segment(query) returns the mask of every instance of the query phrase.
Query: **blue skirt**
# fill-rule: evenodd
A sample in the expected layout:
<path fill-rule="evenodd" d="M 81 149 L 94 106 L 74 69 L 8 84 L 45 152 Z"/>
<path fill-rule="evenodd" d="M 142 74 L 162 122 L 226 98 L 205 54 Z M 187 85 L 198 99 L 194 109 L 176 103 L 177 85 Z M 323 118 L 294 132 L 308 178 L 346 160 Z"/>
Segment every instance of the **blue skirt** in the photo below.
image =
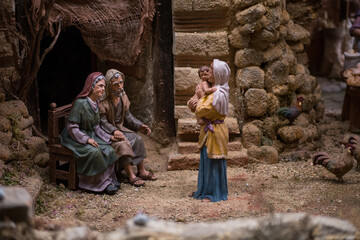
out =
<path fill-rule="evenodd" d="M 226 170 L 227 168 L 227 164 L 225 159 L 209 159 L 207 156 L 207 148 L 203 147 L 201 150 L 200 157 L 197 191 L 195 193 L 194 198 L 199 199 L 210 198 L 211 202 L 215 202 L 223 200 L 227 200 L 228 191 L 227 182 L 227 174 Z"/>

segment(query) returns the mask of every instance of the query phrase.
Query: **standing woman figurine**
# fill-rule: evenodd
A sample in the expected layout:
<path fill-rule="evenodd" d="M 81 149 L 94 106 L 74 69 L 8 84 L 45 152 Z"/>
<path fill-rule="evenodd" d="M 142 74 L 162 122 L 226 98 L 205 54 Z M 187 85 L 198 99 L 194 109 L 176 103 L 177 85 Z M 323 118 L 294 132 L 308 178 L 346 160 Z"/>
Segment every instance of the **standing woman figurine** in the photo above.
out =
<path fill-rule="evenodd" d="M 76 98 L 73 103 L 68 119 L 67 124 L 61 135 L 61 144 L 73 151 L 76 163 L 76 168 L 79 180 L 79 187 L 86 190 L 96 192 L 100 192 L 104 191 L 108 194 L 115 194 L 120 186 L 115 174 L 114 168 L 117 158 L 113 149 L 110 145 L 111 141 L 117 141 L 115 139 L 100 128 L 99 102 L 100 97 L 104 94 L 105 88 L 105 77 L 99 72 L 94 72 L 88 76 L 82 91 Z"/>
<path fill-rule="evenodd" d="M 224 62 L 217 59 L 214 59 L 211 65 L 209 80 L 217 89 L 213 94 L 206 95 L 199 100 L 197 104 L 195 113 L 198 118 L 202 118 L 198 146 L 200 150 L 201 148 L 197 190 L 194 194 L 194 198 L 209 202 L 215 202 L 223 200 L 227 200 L 228 191 L 227 182 L 227 165 L 226 160 L 228 152 L 228 144 L 229 138 L 228 129 L 224 122 L 225 119 L 228 113 L 229 91 L 228 83 L 231 72 L 229 66 Z"/>

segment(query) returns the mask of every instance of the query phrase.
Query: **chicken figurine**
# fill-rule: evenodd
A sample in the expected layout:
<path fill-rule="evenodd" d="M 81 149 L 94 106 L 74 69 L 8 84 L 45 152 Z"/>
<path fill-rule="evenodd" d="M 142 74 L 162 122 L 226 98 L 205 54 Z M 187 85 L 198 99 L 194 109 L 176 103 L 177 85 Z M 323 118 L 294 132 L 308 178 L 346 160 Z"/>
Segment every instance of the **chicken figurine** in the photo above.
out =
<path fill-rule="evenodd" d="M 353 155 L 352 148 L 347 146 L 346 150 L 341 157 L 341 158 L 337 159 L 333 159 L 325 152 L 319 152 L 314 154 L 313 159 L 313 165 L 321 165 L 326 168 L 329 172 L 333 173 L 339 180 L 340 182 L 344 182 L 343 178 L 342 177 L 348 172 L 352 169 L 354 160 Z"/>
<path fill-rule="evenodd" d="M 360 171 L 360 137 L 356 135 L 354 135 L 350 137 L 349 138 L 346 145 L 347 146 L 351 147 L 351 151 L 352 149 L 354 159 L 357 161 L 356 171 Z"/>
<path fill-rule="evenodd" d="M 289 120 L 291 124 L 299 115 L 300 115 L 302 111 L 302 107 L 303 97 L 299 96 L 301 97 L 297 97 L 297 100 L 296 107 L 283 107 L 279 109 L 276 113 L 279 116 L 281 116 Z"/>

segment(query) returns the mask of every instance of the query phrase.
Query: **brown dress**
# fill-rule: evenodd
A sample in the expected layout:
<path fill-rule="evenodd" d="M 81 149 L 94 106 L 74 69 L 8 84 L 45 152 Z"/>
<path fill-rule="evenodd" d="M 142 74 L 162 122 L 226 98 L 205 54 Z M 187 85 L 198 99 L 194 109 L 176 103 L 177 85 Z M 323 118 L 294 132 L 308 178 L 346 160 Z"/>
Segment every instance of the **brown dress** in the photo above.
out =
<path fill-rule="evenodd" d="M 137 119 L 131 114 L 129 110 L 130 102 L 127 96 L 125 94 L 120 97 L 120 100 L 118 106 L 114 106 L 112 102 L 110 96 L 101 101 L 99 106 L 100 112 L 101 122 L 101 126 L 107 133 L 112 134 L 116 130 L 120 130 L 126 138 L 126 140 L 122 141 L 115 142 L 111 145 L 114 149 L 118 157 L 120 158 L 124 156 L 130 156 L 132 161 L 130 162 L 134 165 L 138 165 L 146 156 L 146 152 L 144 143 L 141 136 L 135 133 L 140 127 L 143 123 Z"/>

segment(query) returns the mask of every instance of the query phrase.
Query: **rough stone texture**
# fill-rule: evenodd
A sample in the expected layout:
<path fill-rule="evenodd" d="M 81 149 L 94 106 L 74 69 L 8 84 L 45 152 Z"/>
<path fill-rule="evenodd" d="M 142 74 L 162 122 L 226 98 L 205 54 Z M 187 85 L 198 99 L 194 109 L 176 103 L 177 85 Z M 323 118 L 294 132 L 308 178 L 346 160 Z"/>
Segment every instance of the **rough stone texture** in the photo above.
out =
<path fill-rule="evenodd" d="M 236 75 L 236 80 L 237 86 L 243 89 L 256 88 L 263 89 L 264 87 L 264 72 L 261 68 L 257 67 L 246 67 L 242 69 L 238 69 Z"/>
<path fill-rule="evenodd" d="M 201 81 L 198 74 L 198 70 L 197 68 L 185 67 L 176 67 L 174 70 L 174 85 L 175 91 L 185 91 L 191 93 L 189 94 L 194 94 L 195 92 L 195 88 Z"/>
<path fill-rule="evenodd" d="M 47 167 L 49 163 L 49 153 L 45 152 L 46 153 L 41 153 L 34 158 L 34 160 L 33 160 L 36 165 L 43 168 Z"/>
<path fill-rule="evenodd" d="M 266 13 L 266 9 L 263 4 L 259 3 L 259 4 L 252 6 L 236 14 L 236 19 L 239 25 L 249 24 L 255 22 L 262 16 Z"/>
<path fill-rule="evenodd" d="M 242 128 L 241 133 L 242 131 L 241 139 L 242 143 L 245 148 L 248 148 L 252 146 L 252 145 L 259 146 L 260 146 L 262 133 L 260 129 L 258 127 L 251 123 L 246 123 Z"/>
<path fill-rule="evenodd" d="M 99 240 L 116 239 L 128 240 L 133 239 L 197 239 L 201 240 L 210 239 L 236 239 L 240 240 L 253 239 L 356 239 L 356 228 L 350 223 L 346 221 L 334 218 L 319 216 L 314 216 L 304 213 L 293 213 L 291 214 L 275 214 L 266 216 L 259 218 L 241 218 L 224 222 L 202 223 L 194 223 L 184 224 L 166 221 L 158 221 L 149 217 L 145 221 L 144 225 L 138 224 L 136 216 L 128 221 L 126 230 L 121 229 L 116 231 L 103 233 L 93 232 L 86 227 L 69 228 L 64 230 L 56 231 L 35 231 L 36 239 L 95 239 Z"/>
<path fill-rule="evenodd" d="M 10 160 L 11 155 L 11 151 L 9 149 L 6 145 L 0 144 L 0 159 L 4 161 L 4 162 L 8 162 L 6 161 Z"/>
<path fill-rule="evenodd" d="M 271 146 L 260 146 L 262 147 L 255 146 L 253 145 L 247 149 L 248 151 L 249 161 L 252 162 L 256 162 L 267 163 L 271 164 L 278 163 L 279 160 L 278 155 L 277 149 Z"/>
<path fill-rule="evenodd" d="M 173 154 L 169 156 L 168 162 L 168 166 L 167 170 L 169 171 L 178 170 L 197 170 L 199 166 L 200 157 L 200 153 L 187 153 L 183 154 L 177 153 L 178 154 Z M 248 164 L 248 160 L 247 149 L 243 148 L 237 151 L 229 151 L 228 154 L 227 162 L 227 166 L 233 166 L 240 167 L 245 166 Z"/>
<path fill-rule="evenodd" d="M 5 36 L 5 32 L 1 31 L 0 34 L 0 57 L 11 57 L 13 54 L 12 48 L 10 43 L 8 43 Z"/>
<path fill-rule="evenodd" d="M 278 98 L 272 93 L 268 93 L 267 96 L 267 102 L 268 106 L 267 110 L 269 114 L 275 114 L 278 109 L 279 109 L 280 105 Z"/>
<path fill-rule="evenodd" d="M 245 105 L 246 113 L 248 116 L 255 117 L 260 117 L 264 115 L 267 111 L 267 106 L 268 108 L 267 101 L 267 92 L 263 89 L 258 89 L 252 88 L 245 92 Z"/>
<path fill-rule="evenodd" d="M 233 0 L 233 3 L 235 6 L 236 7 L 242 8 L 250 6 L 257 4 L 260 0 Z"/>
<path fill-rule="evenodd" d="M 310 33 L 304 28 L 299 25 L 294 23 L 293 21 L 289 21 L 286 26 L 288 30 L 285 40 L 290 41 L 296 42 L 297 41 L 301 41 L 302 43 L 306 43 L 308 40 L 310 36 Z"/>
<path fill-rule="evenodd" d="M 179 106 L 175 106 L 175 108 L 174 115 L 175 119 L 188 118 L 195 118 L 195 113 L 190 110 L 187 106 L 183 105 L 177 105 Z"/>
<path fill-rule="evenodd" d="M 8 101 L 0 103 L 0 116 L 4 116 L 6 117 L 10 115 L 19 115 L 23 117 L 27 118 L 29 115 L 28 111 L 25 105 L 22 101 L 18 100 L 10 100 L 12 101 Z"/>
<path fill-rule="evenodd" d="M 0 131 L 0 144 L 5 145 L 9 145 L 11 141 L 13 135 L 12 132 L 4 132 Z"/>
<path fill-rule="evenodd" d="M 174 43 L 174 47 L 173 51 L 174 55 L 181 56 L 213 57 L 226 56 L 229 54 L 228 39 L 227 32 L 223 31 L 218 32 L 200 33 L 187 33 L 175 32 Z"/>
<path fill-rule="evenodd" d="M 15 222 L 25 222 L 32 225 L 34 215 L 33 204 L 32 199 L 30 195 L 24 188 L 18 187 L 10 187 L 2 186 L 5 194 L 5 198 L 0 201 L 0 221 L 4 221 L 7 218 Z"/>
<path fill-rule="evenodd" d="M 178 129 L 177 134 L 180 135 L 198 135 L 200 130 L 200 127 L 198 123 L 197 125 L 196 119 L 191 118 L 185 119 L 179 119 L 178 124 Z M 225 118 L 224 122 L 228 128 L 229 132 L 229 135 L 236 135 L 240 134 L 240 131 L 238 127 L 237 120 L 236 118 L 228 117 L 226 118 Z"/>
<path fill-rule="evenodd" d="M 44 139 L 37 137 L 33 136 L 29 138 L 28 138 L 24 141 L 24 145 L 25 145 L 29 152 L 30 157 L 32 157 L 32 158 L 41 153 L 47 148 L 45 143 Z"/>
<path fill-rule="evenodd" d="M 285 126 L 278 129 L 278 133 L 282 141 L 283 141 L 286 143 L 290 143 L 303 138 L 304 136 L 304 132 L 302 127 L 300 126 Z"/>
<path fill-rule="evenodd" d="M 30 128 L 31 128 L 31 127 L 34 123 L 34 121 L 32 117 L 32 116 L 27 117 L 29 118 L 21 118 L 18 124 L 19 129 L 24 130 L 22 129 Z"/>
<path fill-rule="evenodd" d="M 232 30 L 230 35 L 229 36 L 229 41 L 232 46 L 239 49 L 246 48 L 249 46 L 250 39 L 250 35 L 248 34 L 243 34 L 241 33 L 239 28 L 236 28 Z"/>
<path fill-rule="evenodd" d="M 280 86 L 276 86 L 271 89 L 271 91 L 274 95 L 279 96 L 283 96 L 288 94 L 289 92 L 289 87 L 286 85 L 282 85 Z"/>
<path fill-rule="evenodd" d="M 205 11 L 214 10 L 225 9 L 229 7 L 229 1 L 225 0 L 214 0 L 210 1 L 206 0 L 174 0 L 172 1 L 173 3 L 172 8 L 173 12 L 179 12 L 200 11 Z"/>
<path fill-rule="evenodd" d="M 283 53 L 282 49 L 277 46 L 273 46 L 273 47 L 267 49 L 263 54 L 263 58 L 264 62 L 270 62 L 275 60 L 281 57 Z"/>
<path fill-rule="evenodd" d="M 286 78 L 289 74 L 289 72 L 288 63 L 284 61 L 278 60 L 268 64 L 265 68 L 265 87 L 269 90 L 271 90 L 271 88 L 276 86 L 285 84 Z"/>
<path fill-rule="evenodd" d="M 11 124 L 9 119 L 4 116 L 0 116 L 0 131 L 5 132 L 10 131 L 11 129 Z"/>
<path fill-rule="evenodd" d="M 238 50 L 235 55 L 235 64 L 238 68 L 242 68 L 250 66 L 258 66 L 261 64 L 262 60 L 262 52 L 254 49 L 245 48 L 247 49 Z"/>

